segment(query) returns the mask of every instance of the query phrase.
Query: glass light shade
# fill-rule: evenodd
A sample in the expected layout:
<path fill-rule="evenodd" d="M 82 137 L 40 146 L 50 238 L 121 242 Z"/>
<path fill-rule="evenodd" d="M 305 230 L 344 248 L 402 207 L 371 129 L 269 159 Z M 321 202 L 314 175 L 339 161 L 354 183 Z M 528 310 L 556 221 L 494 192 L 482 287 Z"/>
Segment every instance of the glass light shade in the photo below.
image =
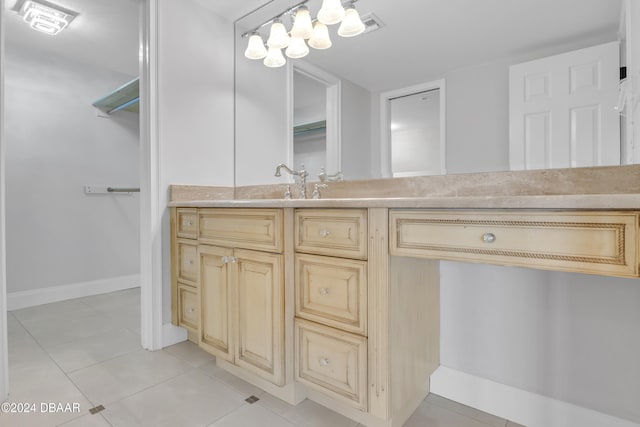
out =
<path fill-rule="evenodd" d="M 267 41 L 267 45 L 271 48 L 281 49 L 285 48 L 289 45 L 290 39 L 285 27 L 282 23 L 276 20 L 271 26 L 270 35 Z"/>
<path fill-rule="evenodd" d="M 313 34 L 313 29 L 312 22 L 309 10 L 303 6 L 296 11 L 295 19 L 293 26 L 291 30 L 291 37 L 295 37 L 303 39 L 309 39 Z"/>
<path fill-rule="evenodd" d="M 244 53 L 245 57 L 249 59 L 261 59 L 267 56 L 267 52 L 262 38 L 259 34 L 255 33 L 250 36 L 247 47 Z"/>
<path fill-rule="evenodd" d="M 345 15 L 345 11 L 342 5 L 340 0 L 323 0 L 322 6 L 318 13 L 317 18 L 320 22 L 324 24 L 329 25 L 335 24 L 341 22 Z"/>
<path fill-rule="evenodd" d="M 268 52 L 266 57 L 265 57 L 263 62 L 265 66 L 273 68 L 281 67 L 281 66 L 285 65 L 286 61 L 282 53 L 282 52 L 279 48 L 269 47 Z"/>
<path fill-rule="evenodd" d="M 360 17 L 356 9 L 351 7 L 346 10 L 345 18 L 343 20 L 338 30 L 338 35 L 345 37 L 351 37 L 359 35 L 365 31 L 365 26 Z"/>
<path fill-rule="evenodd" d="M 291 37 L 290 43 L 285 52 L 286 55 L 291 58 L 301 58 L 305 56 L 309 53 L 309 49 L 305 42 L 303 38 L 295 37 Z"/>
<path fill-rule="evenodd" d="M 312 37 L 308 41 L 309 46 L 315 49 L 327 49 L 331 47 L 332 43 L 330 39 L 328 29 L 326 25 L 319 21 L 314 24 L 314 33 Z"/>

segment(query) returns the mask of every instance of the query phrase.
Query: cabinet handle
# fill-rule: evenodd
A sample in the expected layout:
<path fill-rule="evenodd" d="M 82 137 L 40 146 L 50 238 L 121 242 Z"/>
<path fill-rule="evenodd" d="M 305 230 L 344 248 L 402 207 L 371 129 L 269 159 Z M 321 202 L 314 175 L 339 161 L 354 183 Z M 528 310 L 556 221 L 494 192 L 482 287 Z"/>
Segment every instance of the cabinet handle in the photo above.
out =
<path fill-rule="evenodd" d="M 324 296 L 329 294 L 329 288 L 322 287 L 324 288 L 319 288 L 319 294 Z"/>
<path fill-rule="evenodd" d="M 192 313 L 196 310 L 195 309 L 194 307 L 190 307 L 188 311 L 190 312 L 188 313 Z"/>
<path fill-rule="evenodd" d="M 496 238 L 496 236 L 492 233 L 485 233 L 483 236 L 483 242 L 487 243 L 491 243 L 495 242 Z"/>
<path fill-rule="evenodd" d="M 331 234 L 329 230 L 323 229 L 319 231 L 319 235 L 324 238 L 328 237 Z"/>
<path fill-rule="evenodd" d="M 329 359 L 325 357 L 321 357 L 319 360 L 319 364 L 322 366 L 328 366 L 330 363 L 330 359 Z"/>
<path fill-rule="evenodd" d="M 231 263 L 237 263 L 237 257 L 233 256 L 222 256 L 221 261 L 226 264 Z"/>

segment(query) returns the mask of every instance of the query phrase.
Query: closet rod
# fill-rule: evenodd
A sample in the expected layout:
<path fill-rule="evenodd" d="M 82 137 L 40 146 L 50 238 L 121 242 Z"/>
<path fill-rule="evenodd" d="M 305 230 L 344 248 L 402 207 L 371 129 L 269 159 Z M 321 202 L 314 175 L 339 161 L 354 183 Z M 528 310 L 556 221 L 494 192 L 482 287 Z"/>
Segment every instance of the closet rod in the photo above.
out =
<path fill-rule="evenodd" d="M 119 192 L 125 193 L 140 192 L 140 188 L 119 188 L 107 187 L 107 192 L 111 192 L 110 193 L 114 192 L 121 193 Z"/>

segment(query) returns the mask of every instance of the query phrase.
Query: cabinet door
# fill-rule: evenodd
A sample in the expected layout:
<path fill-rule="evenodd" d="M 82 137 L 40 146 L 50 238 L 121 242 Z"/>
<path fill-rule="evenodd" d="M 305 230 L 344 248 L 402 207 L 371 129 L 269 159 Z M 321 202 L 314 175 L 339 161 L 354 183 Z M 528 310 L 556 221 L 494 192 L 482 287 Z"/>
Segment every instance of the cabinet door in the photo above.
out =
<path fill-rule="evenodd" d="M 233 338 L 230 307 L 233 307 L 233 291 L 229 277 L 229 260 L 234 253 L 231 249 L 200 245 L 198 249 L 200 260 L 200 283 L 201 301 L 200 346 L 215 356 L 233 363 Z"/>
<path fill-rule="evenodd" d="M 245 250 L 234 250 L 238 262 L 233 265 L 238 298 L 237 311 L 237 340 L 235 359 L 235 364 L 259 375 L 277 385 L 284 385 L 284 292 L 283 259 L 282 255 Z"/>

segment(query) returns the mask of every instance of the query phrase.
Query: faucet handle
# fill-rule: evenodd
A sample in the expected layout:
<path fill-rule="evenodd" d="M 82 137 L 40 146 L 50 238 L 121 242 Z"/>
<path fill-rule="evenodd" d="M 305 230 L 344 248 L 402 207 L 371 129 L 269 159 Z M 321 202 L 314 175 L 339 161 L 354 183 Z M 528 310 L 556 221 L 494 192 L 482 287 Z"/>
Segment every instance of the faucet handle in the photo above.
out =
<path fill-rule="evenodd" d="M 328 185 L 326 184 L 320 184 L 316 183 L 315 185 L 314 183 L 314 189 L 312 194 L 312 198 L 315 199 L 320 199 L 321 195 L 320 192 L 320 188 L 328 188 Z"/>
<path fill-rule="evenodd" d="M 343 181 L 343 172 L 339 171 L 331 175 L 329 175 L 325 172 L 325 168 L 323 167 L 322 166 L 320 174 L 318 176 L 321 182 L 334 181 Z"/>
<path fill-rule="evenodd" d="M 284 199 L 290 199 L 292 198 L 291 187 L 292 186 L 288 185 L 286 186 L 286 190 L 284 194 Z"/>

